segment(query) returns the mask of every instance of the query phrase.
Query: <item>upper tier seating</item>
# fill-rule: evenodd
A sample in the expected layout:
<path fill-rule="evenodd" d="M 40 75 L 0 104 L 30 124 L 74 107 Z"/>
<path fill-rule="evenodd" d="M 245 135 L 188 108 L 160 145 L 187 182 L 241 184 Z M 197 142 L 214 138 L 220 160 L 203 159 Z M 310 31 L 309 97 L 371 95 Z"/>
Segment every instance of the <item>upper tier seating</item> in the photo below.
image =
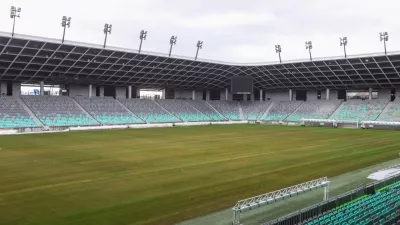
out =
<path fill-rule="evenodd" d="M 389 103 L 385 109 L 382 113 L 377 120 L 379 121 L 390 122 L 400 122 L 400 100 L 396 100 L 394 101 Z"/>
<path fill-rule="evenodd" d="M 196 122 L 207 121 L 211 121 L 211 119 L 198 111 L 190 105 L 184 100 L 172 99 L 168 99 L 164 100 L 156 100 L 158 104 L 159 104 L 175 116 L 186 122 Z"/>
<path fill-rule="evenodd" d="M 302 104 L 297 110 L 286 119 L 286 121 L 293 122 L 300 122 L 302 118 L 303 119 L 328 119 L 341 103 L 341 101 L 335 100 L 320 100 L 316 101 L 307 101 Z"/>
<path fill-rule="evenodd" d="M 15 97 L 1 96 L 0 99 L 0 127 L 1 129 L 8 128 L 23 128 L 36 127 L 40 127 L 40 126 L 29 114 Z"/>
<path fill-rule="evenodd" d="M 335 225 L 344 224 L 353 225 L 396 224 L 395 218 L 400 215 L 400 183 L 395 183 L 395 184 L 383 189 L 372 195 L 366 195 L 353 201 L 338 207 L 324 214 L 305 224 L 308 225 Z"/>
<path fill-rule="evenodd" d="M 219 121 L 228 120 L 212 108 L 209 105 L 206 101 L 202 100 L 188 100 L 187 102 L 211 119 L 215 121 Z"/>
<path fill-rule="evenodd" d="M 330 118 L 337 120 L 353 120 L 353 121 L 357 120 L 372 121 L 376 120 L 385 107 L 388 101 L 372 100 L 348 100 L 341 105 Z"/>
<path fill-rule="evenodd" d="M 138 124 L 143 122 L 133 114 L 125 109 L 121 104 L 111 97 L 91 97 L 93 98 L 85 97 L 76 97 L 76 99 L 83 108 L 88 112 L 99 122 L 103 125 L 128 124 Z"/>
<path fill-rule="evenodd" d="M 230 120 L 236 120 L 234 121 L 241 120 L 240 115 L 239 109 L 238 102 L 230 101 L 209 101 L 210 105 L 211 105 L 222 114 L 227 118 Z"/>
<path fill-rule="evenodd" d="M 248 101 L 243 101 L 239 104 L 241 104 L 242 109 L 245 120 L 257 120 L 261 119 L 261 118 L 270 105 L 272 103 L 270 102 L 264 102 L 254 101 L 256 102 Z"/>
<path fill-rule="evenodd" d="M 137 116 L 148 123 L 160 123 L 175 122 L 179 122 L 179 120 L 167 112 L 161 107 L 154 102 L 153 100 L 145 99 L 120 99 L 121 102 L 131 111 Z"/>
<path fill-rule="evenodd" d="M 27 105 L 41 122 L 46 126 L 79 126 L 96 125 L 97 123 L 78 107 L 78 105 L 70 97 L 62 96 L 21 96 L 21 97 Z"/>
<path fill-rule="evenodd" d="M 281 102 L 274 102 L 273 105 L 268 113 L 268 115 L 262 120 L 269 121 L 280 121 L 284 120 L 300 106 L 303 102 L 303 101 L 286 101 Z"/>

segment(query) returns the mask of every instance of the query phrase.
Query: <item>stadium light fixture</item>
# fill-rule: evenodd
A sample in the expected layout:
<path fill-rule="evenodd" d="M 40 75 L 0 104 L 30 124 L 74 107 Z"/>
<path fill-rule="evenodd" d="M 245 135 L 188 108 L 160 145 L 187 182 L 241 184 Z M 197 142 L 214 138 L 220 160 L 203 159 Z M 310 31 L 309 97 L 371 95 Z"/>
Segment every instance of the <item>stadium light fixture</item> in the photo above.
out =
<path fill-rule="evenodd" d="M 104 27 L 103 31 L 105 35 L 105 39 L 103 48 L 107 47 L 106 46 L 107 38 L 110 33 L 111 35 L 112 28 L 112 24 L 107 24 L 107 22 L 104 26 Z"/>
<path fill-rule="evenodd" d="M 344 53 L 346 59 L 347 57 L 346 47 L 348 42 L 347 40 L 347 37 L 340 37 L 340 46 L 343 46 L 344 48 Z"/>
<path fill-rule="evenodd" d="M 21 9 L 19 6 L 18 8 L 14 6 L 11 6 L 10 12 L 10 16 L 12 20 L 13 18 L 12 36 L 13 38 L 14 34 L 15 28 L 16 18 L 20 18 Z"/>
<path fill-rule="evenodd" d="M 177 39 L 179 37 L 175 36 L 172 36 L 170 39 L 170 45 L 169 58 L 171 56 L 173 45 L 176 45 Z"/>
<path fill-rule="evenodd" d="M 62 43 L 64 43 L 65 38 L 66 28 L 70 28 L 71 21 L 71 17 L 63 16 L 62 18 L 62 22 L 61 24 L 64 29 L 63 30 Z"/>
<path fill-rule="evenodd" d="M 147 36 L 147 31 L 142 30 L 140 33 L 140 37 L 139 35 L 140 40 L 139 53 L 141 52 L 142 44 L 143 40 L 146 40 Z"/>
<path fill-rule="evenodd" d="M 309 51 L 310 61 L 312 61 L 312 57 L 311 50 L 313 48 L 312 41 L 306 41 L 305 43 L 306 49 L 310 50 Z"/>
<path fill-rule="evenodd" d="M 387 54 L 386 45 L 387 40 L 388 42 L 389 37 L 388 32 L 380 32 L 380 39 L 381 43 L 383 40 L 384 44 L 384 47 L 385 55 Z"/>
<path fill-rule="evenodd" d="M 199 49 L 202 49 L 203 45 L 203 41 L 199 41 L 201 40 L 198 41 L 196 47 L 197 45 L 197 50 L 195 58 L 195 60 L 197 60 L 199 51 Z"/>
<path fill-rule="evenodd" d="M 277 54 L 278 52 L 279 58 L 280 63 L 282 63 L 281 57 L 281 53 L 282 49 L 281 50 L 281 45 L 275 45 L 275 50 Z"/>

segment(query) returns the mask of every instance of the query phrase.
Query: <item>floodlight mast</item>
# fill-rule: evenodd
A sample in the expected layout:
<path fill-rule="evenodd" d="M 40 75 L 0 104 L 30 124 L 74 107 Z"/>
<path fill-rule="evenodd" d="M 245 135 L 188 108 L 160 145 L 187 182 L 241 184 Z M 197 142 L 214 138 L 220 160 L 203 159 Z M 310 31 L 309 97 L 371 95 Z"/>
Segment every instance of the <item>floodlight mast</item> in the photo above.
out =
<path fill-rule="evenodd" d="M 111 34 L 112 28 L 112 24 L 107 24 L 107 22 L 104 26 L 104 27 L 103 31 L 105 35 L 105 39 L 103 48 L 107 47 L 106 46 L 107 40 L 108 35 Z"/>
<path fill-rule="evenodd" d="M 347 37 L 340 37 L 340 46 L 343 46 L 344 48 L 344 55 L 346 59 L 347 57 L 346 47 L 348 42 L 347 40 Z"/>
<path fill-rule="evenodd" d="M 310 50 L 309 51 L 310 61 L 312 61 L 312 57 L 311 50 L 313 48 L 312 41 L 306 41 L 305 43 L 306 49 Z"/>
<path fill-rule="evenodd" d="M 199 41 L 201 40 L 198 41 L 196 47 L 197 45 L 197 50 L 195 58 L 195 60 L 197 60 L 199 51 L 199 49 L 202 49 L 203 45 L 203 41 Z"/>
<path fill-rule="evenodd" d="M 386 43 L 387 42 L 389 37 L 388 32 L 380 32 L 380 39 L 381 43 L 383 40 L 384 46 L 385 55 L 387 54 Z"/>
<path fill-rule="evenodd" d="M 176 45 L 177 39 L 179 37 L 175 36 L 172 36 L 170 39 L 170 45 L 169 58 L 171 56 L 173 45 Z"/>
<path fill-rule="evenodd" d="M 142 30 L 140 33 L 140 39 L 139 54 L 141 51 L 143 40 L 146 40 L 147 36 L 147 31 Z"/>
<path fill-rule="evenodd" d="M 14 6 L 11 6 L 10 12 L 10 16 L 12 20 L 13 18 L 12 36 L 13 37 L 15 32 L 14 32 L 15 30 L 16 18 L 20 18 L 21 9 L 19 6 L 18 8 Z"/>
<path fill-rule="evenodd" d="M 71 21 L 71 17 L 63 16 L 62 18 L 62 22 L 61 24 L 63 28 L 62 44 L 63 43 L 64 43 L 65 38 L 66 28 L 70 28 Z"/>
<path fill-rule="evenodd" d="M 278 52 L 279 58 L 280 63 L 282 63 L 281 57 L 281 53 L 282 49 L 281 50 L 281 45 L 275 45 L 275 50 L 277 54 Z"/>

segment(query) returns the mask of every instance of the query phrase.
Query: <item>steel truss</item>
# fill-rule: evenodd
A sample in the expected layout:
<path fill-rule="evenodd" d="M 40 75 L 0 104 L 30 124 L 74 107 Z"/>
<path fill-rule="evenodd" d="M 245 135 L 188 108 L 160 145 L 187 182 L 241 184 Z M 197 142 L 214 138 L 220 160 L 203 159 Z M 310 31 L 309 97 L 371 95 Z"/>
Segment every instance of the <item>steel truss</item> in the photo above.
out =
<path fill-rule="evenodd" d="M 296 196 L 306 192 L 321 188 L 324 188 L 324 193 L 323 200 L 326 201 L 329 196 L 329 187 L 330 181 L 328 181 L 327 177 L 323 177 L 315 180 L 310 181 L 300 184 L 279 190 L 257 196 L 242 200 L 238 201 L 234 207 L 232 208 L 233 212 L 233 220 L 232 225 L 240 225 L 240 213 L 252 210 L 257 209 L 266 205 L 272 204 L 282 200 Z"/>

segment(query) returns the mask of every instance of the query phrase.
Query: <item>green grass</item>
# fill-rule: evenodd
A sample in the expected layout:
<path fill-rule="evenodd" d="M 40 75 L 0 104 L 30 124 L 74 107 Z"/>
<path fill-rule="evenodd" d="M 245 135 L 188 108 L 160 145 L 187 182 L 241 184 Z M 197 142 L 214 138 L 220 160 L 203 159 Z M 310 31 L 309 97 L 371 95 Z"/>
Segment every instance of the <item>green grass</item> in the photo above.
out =
<path fill-rule="evenodd" d="M 400 132 L 388 131 L 249 125 L 190 127 L 62 133 L 32 135 L 0 136 L 0 225 L 29 225 L 128 225 L 170 224 L 233 206 L 237 200 L 324 176 L 333 176 L 396 158 L 400 150 Z"/>

